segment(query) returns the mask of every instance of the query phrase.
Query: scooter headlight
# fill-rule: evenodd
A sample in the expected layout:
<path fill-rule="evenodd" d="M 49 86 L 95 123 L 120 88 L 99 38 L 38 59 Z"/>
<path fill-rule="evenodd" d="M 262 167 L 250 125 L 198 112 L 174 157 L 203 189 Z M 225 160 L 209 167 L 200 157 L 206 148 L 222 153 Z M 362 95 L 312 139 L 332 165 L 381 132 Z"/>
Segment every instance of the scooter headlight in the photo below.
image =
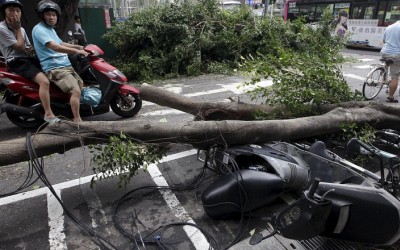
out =
<path fill-rule="evenodd" d="M 127 77 L 120 71 L 117 69 L 112 70 L 114 71 L 109 71 L 105 73 L 110 79 L 121 84 L 125 83 L 127 81 Z"/>

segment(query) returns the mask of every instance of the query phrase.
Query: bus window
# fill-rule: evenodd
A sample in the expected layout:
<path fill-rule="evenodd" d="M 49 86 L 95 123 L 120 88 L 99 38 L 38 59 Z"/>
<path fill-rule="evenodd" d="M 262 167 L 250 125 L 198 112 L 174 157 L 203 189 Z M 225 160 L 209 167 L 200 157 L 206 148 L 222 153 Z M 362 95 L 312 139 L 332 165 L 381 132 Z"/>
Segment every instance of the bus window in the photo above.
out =
<path fill-rule="evenodd" d="M 374 19 L 373 16 L 376 8 L 376 4 L 354 4 L 352 10 L 352 15 L 353 19 Z"/>
<path fill-rule="evenodd" d="M 395 1 L 390 1 L 388 5 L 387 12 L 385 17 L 384 26 L 387 26 L 394 23 L 399 20 L 400 20 L 400 2 L 397 0 L 393 0 Z"/>
<path fill-rule="evenodd" d="M 373 19 L 374 9 L 375 11 L 375 6 L 369 6 L 365 8 L 364 20 L 365 19 Z"/>
<path fill-rule="evenodd" d="M 288 2 L 287 5 L 288 10 L 287 13 L 287 20 L 293 21 L 294 20 L 298 17 L 299 13 L 299 7 L 297 6 L 297 2 L 293 1 L 294 2 Z"/>
<path fill-rule="evenodd" d="M 362 7 L 356 6 L 357 7 L 353 7 L 352 14 L 352 19 L 362 19 Z"/>
<path fill-rule="evenodd" d="M 306 19 L 307 23 L 316 21 L 315 20 L 315 5 L 304 5 L 300 6 L 300 16 L 304 16 Z"/>
<path fill-rule="evenodd" d="M 333 12 L 335 19 L 339 16 L 338 15 L 339 11 L 343 9 L 344 10 L 348 13 L 349 13 L 350 3 L 351 2 L 346 2 L 348 3 L 336 3 L 334 6 L 334 14 Z"/>
<path fill-rule="evenodd" d="M 384 15 L 387 5 L 388 1 L 386 1 L 382 0 L 381 2 L 380 0 L 379 7 L 377 16 L 378 22 L 378 26 L 384 26 Z"/>
<path fill-rule="evenodd" d="M 317 4 L 316 8 L 316 12 L 315 17 L 316 21 L 318 21 L 322 19 L 322 16 L 325 11 L 329 11 L 332 15 L 333 13 L 333 4 Z"/>

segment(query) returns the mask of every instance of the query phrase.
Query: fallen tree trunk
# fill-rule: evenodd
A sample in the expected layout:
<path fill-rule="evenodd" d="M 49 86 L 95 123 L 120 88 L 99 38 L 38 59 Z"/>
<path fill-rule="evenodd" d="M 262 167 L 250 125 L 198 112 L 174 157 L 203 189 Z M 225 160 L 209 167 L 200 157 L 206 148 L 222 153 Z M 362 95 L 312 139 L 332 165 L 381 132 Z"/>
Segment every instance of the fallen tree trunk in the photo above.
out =
<path fill-rule="evenodd" d="M 156 87 L 152 85 L 143 84 L 140 89 L 140 94 L 142 99 L 159 105 L 168 107 L 182 111 L 193 115 L 195 120 L 255 120 L 255 114 L 262 112 L 268 114 L 285 114 L 286 117 L 291 117 L 292 115 L 290 110 L 283 105 L 264 105 L 252 104 L 241 102 L 202 102 L 193 100 L 182 95 L 171 92 L 162 88 Z M 297 117 L 326 113 L 338 107 L 348 108 L 357 107 L 364 107 L 369 105 L 369 102 L 347 102 L 345 103 L 321 105 L 323 106 L 310 105 L 308 109 L 303 113 L 296 114 Z"/>
<path fill-rule="evenodd" d="M 151 123 L 140 121 L 94 122 L 83 122 L 79 126 L 73 123 L 67 122 L 49 126 L 33 137 L 33 144 L 37 152 L 37 156 L 40 157 L 54 153 L 62 153 L 70 149 L 85 145 L 102 143 L 106 142 L 109 136 L 122 132 L 126 134 L 140 142 L 153 143 L 187 143 L 199 148 L 205 148 L 214 144 L 230 145 L 235 144 L 258 143 L 277 140 L 291 140 L 338 132 L 341 124 L 370 124 L 374 127 L 400 129 L 400 107 L 396 105 L 387 105 L 372 103 L 365 107 L 359 108 L 337 108 L 323 115 L 283 120 L 243 121 L 232 120 L 222 121 L 196 121 L 181 123 Z M 26 148 L 26 139 L 22 138 L 9 141 L 0 142 L 0 166 L 24 161 L 29 159 Z"/>
<path fill-rule="evenodd" d="M 142 99 L 159 105 L 176 109 L 194 115 L 196 120 L 254 120 L 254 113 L 259 112 L 271 113 L 276 107 L 274 108 L 268 105 L 257 105 L 239 102 L 224 103 L 210 102 L 198 102 L 179 94 L 174 93 L 167 90 L 146 84 L 143 84 L 140 89 L 140 94 Z"/>

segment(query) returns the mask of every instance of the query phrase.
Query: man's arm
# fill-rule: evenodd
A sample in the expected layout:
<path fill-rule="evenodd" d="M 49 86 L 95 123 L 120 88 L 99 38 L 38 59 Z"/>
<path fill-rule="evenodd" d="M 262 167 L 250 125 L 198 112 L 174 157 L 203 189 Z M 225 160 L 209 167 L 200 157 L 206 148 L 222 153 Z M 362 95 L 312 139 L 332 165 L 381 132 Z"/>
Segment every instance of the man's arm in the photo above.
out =
<path fill-rule="evenodd" d="M 15 35 L 16 41 L 16 43 L 12 44 L 11 47 L 16 50 L 20 51 L 24 51 L 25 49 L 25 41 L 22 33 L 22 29 L 20 19 L 18 16 L 14 16 L 11 18 L 6 18 L 6 22 L 7 26 L 15 30 L 16 36 Z"/>
<path fill-rule="evenodd" d="M 60 53 L 73 54 L 81 54 L 85 56 L 89 55 L 89 53 L 83 50 L 83 46 L 76 45 L 72 45 L 67 43 L 61 42 L 63 43 L 59 44 L 53 41 L 51 41 L 46 43 L 46 47 Z"/>
<path fill-rule="evenodd" d="M 76 45 L 68 43 L 62 42 L 61 45 L 71 48 L 77 49 L 79 50 L 83 50 L 84 48 L 84 47 L 80 45 Z"/>
<path fill-rule="evenodd" d="M 16 32 L 16 40 L 17 42 L 12 45 L 12 48 L 19 51 L 24 51 L 25 49 L 25 40 L 24 40 L 22 32 L 21 27 L 19 29 L 15 30 Z"/>

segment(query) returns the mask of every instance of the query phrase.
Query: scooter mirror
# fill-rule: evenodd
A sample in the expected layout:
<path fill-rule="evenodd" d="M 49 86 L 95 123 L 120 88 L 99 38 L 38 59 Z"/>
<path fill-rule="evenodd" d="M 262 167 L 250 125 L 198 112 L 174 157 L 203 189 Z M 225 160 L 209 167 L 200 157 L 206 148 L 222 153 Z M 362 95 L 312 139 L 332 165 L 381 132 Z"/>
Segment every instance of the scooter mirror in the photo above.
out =
<path fill-rule="evenodd" d="M 349 140 L 346 146 L 346 153 L 349 155 L 355 155 L 360 153 L 360 146 L 356 138 L 353 138 Z"/>
<path fill-rule="evenodd" d="M 83 34 L 78 32 L 76 32 L 73 34 L 75 39 L 82 39 L 83 38 Z"/>
<path fill-rule="evenodd" d="M 261 233 L 257 233 L 253 235 L 250 239 L 249 244 L 251 245 L 255 245 L 262 241 L 263 239 L 263 235 Z"/>
<path fill-rule="evenodd" d="M 369 146 L 356 138 L 353 138 L 349 140 L 346 146 L 346 153 L 349 155 L 353 155 L 360 154 L 367 155 L 376 154 L 374 150 Z"/>

